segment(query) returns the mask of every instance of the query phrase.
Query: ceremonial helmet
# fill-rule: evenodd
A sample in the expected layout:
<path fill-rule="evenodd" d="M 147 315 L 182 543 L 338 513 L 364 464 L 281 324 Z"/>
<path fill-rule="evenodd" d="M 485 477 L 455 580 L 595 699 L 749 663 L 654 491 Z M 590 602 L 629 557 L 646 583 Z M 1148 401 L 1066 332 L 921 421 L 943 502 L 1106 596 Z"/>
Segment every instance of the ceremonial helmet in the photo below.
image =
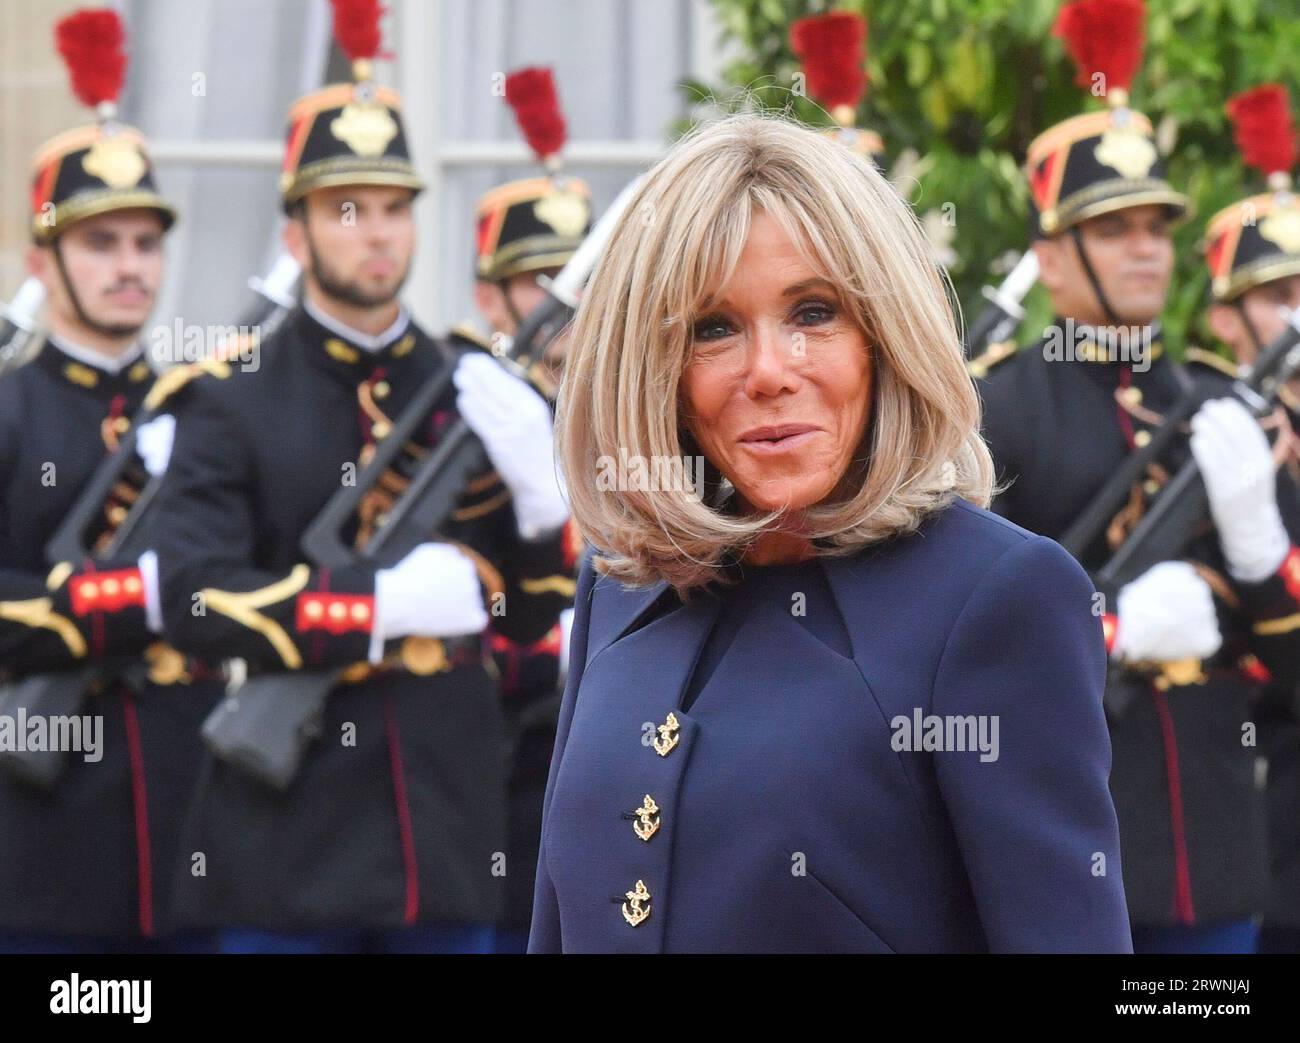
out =
<path fill-rule="evenodd" d="M 31 202 L 33 239 L 38 243 L 51 243 L 74 222 L 103 213 L 129 209 L 149 209 L 158 213 L 166 230 L 176 220 L 176 210 L 157 190 L 144 136 L 137 130 L 118 121 L 116 104 L 124 82 L 127 64 L 124 29 L 116 11 L 85 8 L 57 22 L 55 34 L 56 45 L 69 72 L 72 89 L 81 102 L 95 111 L 96 122 L 63 132 L 41 146 L 33 156 Z"/>
<path fill-rule="evenodd" d="M 1145 14 L 1143 0 L 1075 0 L 1061 8 L 1052 33 L 1062 38 L 1077 68 L 1077 82 L 1105 100 L 1107 108 L 1069 118 L 1038 135 L 1027 148 L 1026 166 L 1030 190 L 1033 233 L 1040 237 L 1057 235 L 1092 217 L 1133 206 L 1162 204 L 1176 220 L 1188 216 L 1190 201 L 1167 182 L 1149 118 L 1129 107 L 1129 87 L 1141 62 Z"/>
<path fill-rule="evenodd" d="M 1252 288 L 1286 276 L 1300 274 L 1300 203 L 1292 190 L 1291 173 L 1297 158 L 1296 132 L 1286 88 L 1280 84 L 1266 84 L 1241 93 L 1229 100 L 1226 107 L 1234 126 L 1234 138 L 1245 163 L 1265 176 L 1270 192 L 1246 197 L 1217 212 L 1208 223 L 1206 239 L 1206 261 L 1211 277 L 1211 295 L 1216 302 L 1230 303 Z"/>
<path fill-rule="evenodd" d="M 380 18 L 384 10 L 378 0 L 333 0 L 333 36 L 352 64 L 352 82 L 329 85 L 299 98 L 289 109 L 280 191 L 286 212 L 309 192 L 318 188 L 345 185 L 392 185 L 406 187 L 418 193 L 424 186 L 412 163 L 400 113 L 401 101 L 397 91 L 373 83 L 373 62 L 381 46 Z"/>
<path fill-rule="evenodd" d="M 877 132 L 855 126 L 857 109 L 866 91 L 865 54 L 867 23 L 861 14 L 841 11 L 801 18 L 791 25 L 790 38 L 792 50 L 800 58 L 808 96 L 824 107 L 837 124 L 823 132 L 878 165 L 884 155 L 884 142 Z"/>
<path fill-rule="evenodd" d="M 545 175 L 503 183 L 484 194 L 476 205 L 476 246 L 475 273 L 478 278 L 498 283 L 519 274 L 563 267 L 588 234 L 591 224 L 591 192 L 584 181 L 563 172 L 561 155 L 567 133 L 551 68 L 531 67 L 514 71 L 505 78 L 505 96 L 527 141 L 544 168 Z"/>

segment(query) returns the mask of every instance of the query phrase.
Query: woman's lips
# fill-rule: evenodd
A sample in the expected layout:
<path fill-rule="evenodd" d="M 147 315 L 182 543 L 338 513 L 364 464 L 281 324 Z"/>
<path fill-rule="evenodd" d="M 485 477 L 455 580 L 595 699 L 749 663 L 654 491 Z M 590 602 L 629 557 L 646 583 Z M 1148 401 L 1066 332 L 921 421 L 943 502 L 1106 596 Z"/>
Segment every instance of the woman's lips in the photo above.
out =
<path fill-rule="evenodd" d="M 799 448 L 814 436 L 819 429 L 811 425 L 801 424 L 786 424 L 758 427 L 745 432 L 740 437 L 739 442 L 747 450 L 762 455 L 770 455 L 787 452 Z"/>

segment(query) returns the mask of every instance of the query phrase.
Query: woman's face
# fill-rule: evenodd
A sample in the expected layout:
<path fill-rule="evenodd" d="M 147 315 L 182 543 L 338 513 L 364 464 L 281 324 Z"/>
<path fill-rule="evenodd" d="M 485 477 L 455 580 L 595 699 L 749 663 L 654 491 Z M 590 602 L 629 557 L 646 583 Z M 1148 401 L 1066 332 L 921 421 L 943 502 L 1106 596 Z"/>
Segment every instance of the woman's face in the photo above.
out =
<path fill-rule="evenodd" d="M 761 211 L 755 214 L 737 269 L 709 312 L 694 319 L 691 352 L 681 381 L 686 424 L 707 458 L 733 483 L 746 506 L 759 511 L 806 509 L 826 498 L 840 481 L 862 440 L 869 408 L 872 372 L 865 338 L 841 305 L 835 288 L 812 271 L 777 221 Z"/>

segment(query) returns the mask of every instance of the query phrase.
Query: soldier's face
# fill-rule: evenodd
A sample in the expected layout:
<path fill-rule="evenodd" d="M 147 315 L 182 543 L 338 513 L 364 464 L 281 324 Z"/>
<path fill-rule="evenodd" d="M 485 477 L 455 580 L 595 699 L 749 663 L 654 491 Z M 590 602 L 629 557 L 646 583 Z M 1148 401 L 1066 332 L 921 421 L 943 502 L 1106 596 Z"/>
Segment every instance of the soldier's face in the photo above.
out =
<path fill-rule="evenodd" d="M 395 300 L 408 274 L 414 248 L 413 192 L 397 186 L 343 186 L 315 190 L 306 196 L 304 209 L 286 231 L 288 248 L 323 293 L 353 307 L 372 308 L 386 306 Z"/>
<path fill-rule="evenodd" d="M 1173 247 L 1167 211 L 1161 206 L 1148 205 L 1128 208 L 1084 221 L 1079 227 L 1087 257 L 1118 320 L 1123 324 L 1144 325 L 1156 319 L 1164 308 L 1174 261 Z M 1099 326 L 1111 323 L 1095 294 L 1071 234 L 1062 234 L 1039 246 L 1040 278 L 1050 294 L 1058 315 Z"/>
<path fill-rule="evenodd" d="M 865 433 L 873 373 L 865 337 L 844 307 L 835 288 L 812 270 L 776 220 L 756 213 L 736 270 L 706 313 L 694 318 L 689 358 L 681 382 L 685 422 L 706 457 L 733 483 L 745 504 L 760 511 L 806 509 L 829 497 L 845 475 Z"/>
<path fill-rule="evenodd" d="M 76 342 L 101 338 L 135 339 L 153 309 L 162 275 L 163 260 L 162 241 L 164 233 L 162 221 L 153 210 L 139 209 L 102 214 L 78 222 L 59 235 L 58 246 L 67 283 L 59 269 L 53 246 L 33 249 L 30 265 L 47 289 L 51 328 Z M 78 315 L 72 294 L 80 304 L 83 315 Z"/>
<path fill-rule="evenodd" d="M 1300 274 L 1274 280 L 1249 290 L 1238 300 L 1263 348 L 1280 336 L 1286 325 L 1283 309 L 1295 310 L 1300 308 Z M 1229 346 L 1239 364 L 1252 364 L 1259 352 L 1241 313 L 1235 305 L 1214 304 L 1209 311 L 1209 324 L 1215 336 Z M 1288 382 L 1293 393 L 1300 394 L 1300 375 Z"/>
<path fill-rule="evenodd" d="M 1300 274 L 1273 280 L 1247 291 L 1239 299 L 1240 304 L 1260 341 L 1261 346 L 1267 346 L 1281 334 L 1286 325 L 1283 309 L 1295 310 L 1300 307 Z M 1230 346 L 1239 363 L 1251 363 L 1258 351 L 1236 305 L 1215 305 L 1211 310 L 1210 320 L 1213 333 Z"/>
<path fill-rule="evenodd" d="M 526 318 L 541 301 L 546 292 L 538 281 L 538 274 L 554 275 L 558 273 L 558 268 L 543 272 L 530 272 L 513 276 L 501 283 L 478 279 L 475 288 L 475 305 L 493 331 L 513 336 L 517 331 L 518 324 L 515 315 Z"/>

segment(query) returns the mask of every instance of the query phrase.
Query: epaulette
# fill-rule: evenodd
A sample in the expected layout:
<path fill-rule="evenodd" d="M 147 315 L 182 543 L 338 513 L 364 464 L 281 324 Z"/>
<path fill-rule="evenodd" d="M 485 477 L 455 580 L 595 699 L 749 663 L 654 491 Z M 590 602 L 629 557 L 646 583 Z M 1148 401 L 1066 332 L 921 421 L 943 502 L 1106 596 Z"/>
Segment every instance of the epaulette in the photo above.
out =
<path fill-rule="evenodd" d="M 1185 350 L 1183 358 L 1185 363 L 1195 363 L 1212 368 L 1235 380 L 1240 376 L 1239 367 L 1229 359 L 1215 352 L 1194 346 L 1190 346 Z"/>
<path fill-rule="evenodd" d="M 448 332 L 451 338 L 485 351 L 492 352 L 492 344 L 490 340 L 482 335 L 469 321 L 463 321 L 452 326 Z"/>
<path fill-rule="evenodd" d="M 460 346 L 483 351 L 496 355 L 493 343 L 482 335 L 477 329 L 467 322 L 462 322 L 451 327 L 448 334 L 450 339 L 461 342 Z M 535 361 L 527 368 L 526 379 L 543 397 L 553 402 L 559 388 L 545 366 L 539 361 Z"/>
<path fill-rule="evenodd" d="M 1014 356 L 1019 352 L 1019 345 L 1014 341 L 1008 340 L 990 344 L 983 353 L 968 361 L 967 368 L 970 375 L 975 379 L 983 379 L 993 367 Z"/>
<path fill-rule="evenodd" d="M 212 359 L 205 359 L 195 362 L 176 366 L 168 370 L 157 378 L 144 399 L 144 407 L 150 410 L 156 410 L 165 402 L 194 380 L 205 373 L 223 380 L 230 376 L 231 367 L 228 362 Z"/>

